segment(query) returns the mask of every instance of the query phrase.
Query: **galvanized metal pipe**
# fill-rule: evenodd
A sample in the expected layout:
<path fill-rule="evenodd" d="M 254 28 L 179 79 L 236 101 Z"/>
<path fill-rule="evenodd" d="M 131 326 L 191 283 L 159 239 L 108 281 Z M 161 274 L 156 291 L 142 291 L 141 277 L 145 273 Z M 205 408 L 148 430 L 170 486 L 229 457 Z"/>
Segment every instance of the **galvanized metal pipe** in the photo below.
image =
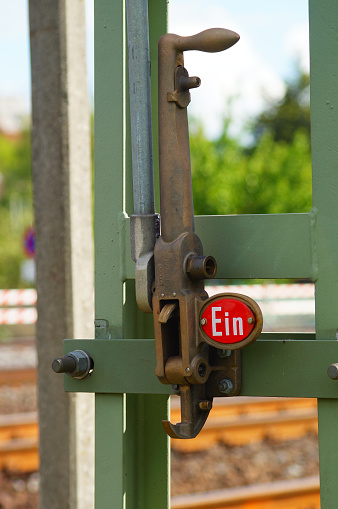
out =
<path fill-rule="evenodd" d="M 147 215 L 155 213 L 154 194 L 153 161 L 152 137 L 150 70 L 148 6 L 148 0 L 126 0 L 129 68 L 129 83 L 130 105 L 132 150 L 134 207 L 134 215 Z"/>

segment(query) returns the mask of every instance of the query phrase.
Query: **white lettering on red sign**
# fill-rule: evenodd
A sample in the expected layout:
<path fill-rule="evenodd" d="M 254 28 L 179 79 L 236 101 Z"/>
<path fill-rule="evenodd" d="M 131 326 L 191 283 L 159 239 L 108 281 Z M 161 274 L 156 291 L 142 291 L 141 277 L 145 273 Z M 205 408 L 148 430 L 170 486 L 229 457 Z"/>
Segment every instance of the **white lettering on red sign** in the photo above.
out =
<path fill-rule="evenodd" d="M 243 330 L 243 319 L 240 317 L 232 317 L 232 331 L 230 332 L 229 318 L 230 319 L 228 311 L 224 313 L 224 327 L 220 326 L 218 331 L 216 328 L 217 324 L 222 323 L 222 318 L 216 318 L 216 312 L 221 313 L 222 309 L 221 307 L 216 307 L 212 306 L 212 332 L 213 336 L 223 336 L 223 330 L 226 336 L 230 336 L 230 334 L 242 336 L 244 335 Z"/>
<path fill-rule="evenodd" d="M 216 325 L 217 323 L 221 323 L 221 319 L 220 318 L 216 318 L 216 313 L 217 311 L 221 311 L 221 307 L 212 307 L 212 331 L 214 336 L 222 336 L 222 332 L 216 330 Z"/>
<path fill-rule="evenodd" d="M 255 326 L 255 316 L 249 306 L 239 298 L 232 297 L 228 298 L 221 296 L 214 299 L 210 304 L 205 306 L 201 315 L 201 324 L 203 332 L 212 340 L 218 343 L 238 343 L 246 339 L 251 333 Z"/>

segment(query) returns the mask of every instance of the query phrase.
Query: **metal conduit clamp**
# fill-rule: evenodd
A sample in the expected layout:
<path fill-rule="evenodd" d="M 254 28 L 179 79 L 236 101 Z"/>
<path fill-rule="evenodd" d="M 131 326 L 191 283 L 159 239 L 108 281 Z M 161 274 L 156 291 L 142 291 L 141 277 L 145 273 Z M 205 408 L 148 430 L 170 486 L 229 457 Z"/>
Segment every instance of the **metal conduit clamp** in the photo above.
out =
<path fill-rule="evenodd" d="M 190 77 L 184 66 L 183 51 L 196 50 L 207 52 L 218 52 L 228 49 L 238 41 L 239 35 L 230 30 L 215 28 L 187 37 L 167 33 L 159 40 L 159 134 L 161 233 L 154 247 L 155 271 L 155 280 L 152 303 L 154 319 L 156 354 L 156 375 L 162 383 L 173 385 L 181 400 L 181 422 L 176 424 L 163 420 L 165 431 L 173 438 L 194 438 L 202 428 L 209 414 L 214 396 L 230 396 L 239 394 L 241 387 L 241 375 L 240 348 L 249 344 L 257 338 L 262 328 L 262 316 L 258 305 L 248 297 L 232 294 L 223 294 L 209 299 L 204 287 L 204 280 L 215 277 L 217 267 L 215 258 L 203 255 L 202 243 L 194 231 L 194 222 L 187 107 L 190 101 L 189 89 L 201 86 L 201 80 L 197 77 Z"/>

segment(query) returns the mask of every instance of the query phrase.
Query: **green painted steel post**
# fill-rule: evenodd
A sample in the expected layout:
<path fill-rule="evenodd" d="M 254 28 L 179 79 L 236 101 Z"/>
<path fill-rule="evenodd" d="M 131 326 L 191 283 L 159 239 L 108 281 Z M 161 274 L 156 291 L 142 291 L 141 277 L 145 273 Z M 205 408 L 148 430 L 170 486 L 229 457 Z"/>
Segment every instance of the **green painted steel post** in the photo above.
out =
<path fill-rule="evenodd" d="M 124 18 L 122 1 L 113 2 L 100 0 L 95 3 L 95 182 L 95 286 L 96 290 L 95 301 L 95 318 L 108 320 L 111 326 L 109 332 L 112 338 L 122 337 L 123 325 L 123 286 L 120 276 L 119 225 L 119 214 L 124 210 L 124 172 L 125 127 L 124 104 Z M 95 507 L 124 509 L 124 479 L 123 440 L 125 413 L 125 396 L 118 394 L 106 395 L 96 394 L 95 399 Z"/>
<path fill-rule="evenodd" d="M 338 91 L 337 84 L 338 62 L 338 4 L 333 0 L 310 0 L 310 44 L 311 66 L 311 115 L 313 182 L 313 203 L 317 213 L 315 230 L 316 240 L 316 253 L 318 261 L 318 278 L 316 282 L 316 328 L 317 338 L 335 340 L 338 328 L 338 204 L 337 200 L 338 178 L 338 146 L 337 142 L 338 124 Z M 338 400 L 318 399 L 318 414 L 321 496 L 321 509 L 333 509 L 337 507 L 338 495 L 338 468 L 337 464 L 338 448 Z"/>
<path fill-rule="evenodd" d="M 143 316 L 136 307 L 132 281 L 126 282 L 126 259 L 131 255 L 125 248 L 127 232 L 125 226 L 126 212 L 132 213 L 130 138 L 128 114 L 125 5 L 123 0 L 96 0 L 95 5 L 95 209 L 96 319 L 110 322 L 107 330 L 98 329 L 100 337 L 105 336 L 108 342 L 120 338 L 152 336 L 151 315 Z M 168 407 L 168 395 L 96 394 L 96 453 L 95 508 L 100 509 L 169 509 L 169 441 L 161 426 L 161 419 L 166 418 Z M 167 2 L 151 0 L 149 5 L 151 58 L 153 72 L 157 65 L 157 40 L 166 30 Z M 125 364 L 126 378 L 129 370 L 137 369 L 137 365 Z M 152 110 L 156 116 L 157 100 Z"/>

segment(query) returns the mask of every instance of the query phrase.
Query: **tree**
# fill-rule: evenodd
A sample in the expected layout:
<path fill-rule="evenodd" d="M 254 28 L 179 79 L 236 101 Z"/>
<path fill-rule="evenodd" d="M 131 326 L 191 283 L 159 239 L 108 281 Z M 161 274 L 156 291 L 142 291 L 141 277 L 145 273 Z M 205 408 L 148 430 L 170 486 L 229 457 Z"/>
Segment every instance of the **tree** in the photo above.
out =
<path fill-rule="evenodd" d="M 25 286 L 20 276 L 20 267 L 25 257 L 23 251 L 22 238 L 24 231 L 33 222 L 31 178 L 30 143 L 29 131 L 24 131 L 17 136 L 11 138 L 0 132 L 0 173 L 1 179 L 0 202 L 0 288 L 19 288 Z"/>
<path fill-rule="evenodd" d="M 267 107 L 254 121 L 251 130 L 256 143 L 257 143 L 262 135 L 267 131 L 271 132 L 274 141 L 284 141 L 291 143 L 296 132 L 302 130 L 310 140 L 310 104 L 309 100 L 310 80 L 309 75 L 302 72 L 297 68 L 294 79 L 286 83 L 286 89 L 283 98 L 277 102 L 273 102 L 269 101 Z"/>
<path fill-rule="evenodd" d="M 309 78 L 302 74 L 292 83 L 287 85 L 284 98 L 276 104 L 269 104 L 268 108 L 251 124 L 251 133 L 256 143 L 250 148 L 242 146 L 239 140 L 229 135 L 229 118 L 224 124 L 223 132 L 217 140 L 209 141 L 204 135 L 201 127 L 190 138 L 195 214 L 202 214 L 284 213 L 293 212 L 305 212 L 311 210 L 311 167 L 309 106 L 305 99 L 305 93 Z"/>

